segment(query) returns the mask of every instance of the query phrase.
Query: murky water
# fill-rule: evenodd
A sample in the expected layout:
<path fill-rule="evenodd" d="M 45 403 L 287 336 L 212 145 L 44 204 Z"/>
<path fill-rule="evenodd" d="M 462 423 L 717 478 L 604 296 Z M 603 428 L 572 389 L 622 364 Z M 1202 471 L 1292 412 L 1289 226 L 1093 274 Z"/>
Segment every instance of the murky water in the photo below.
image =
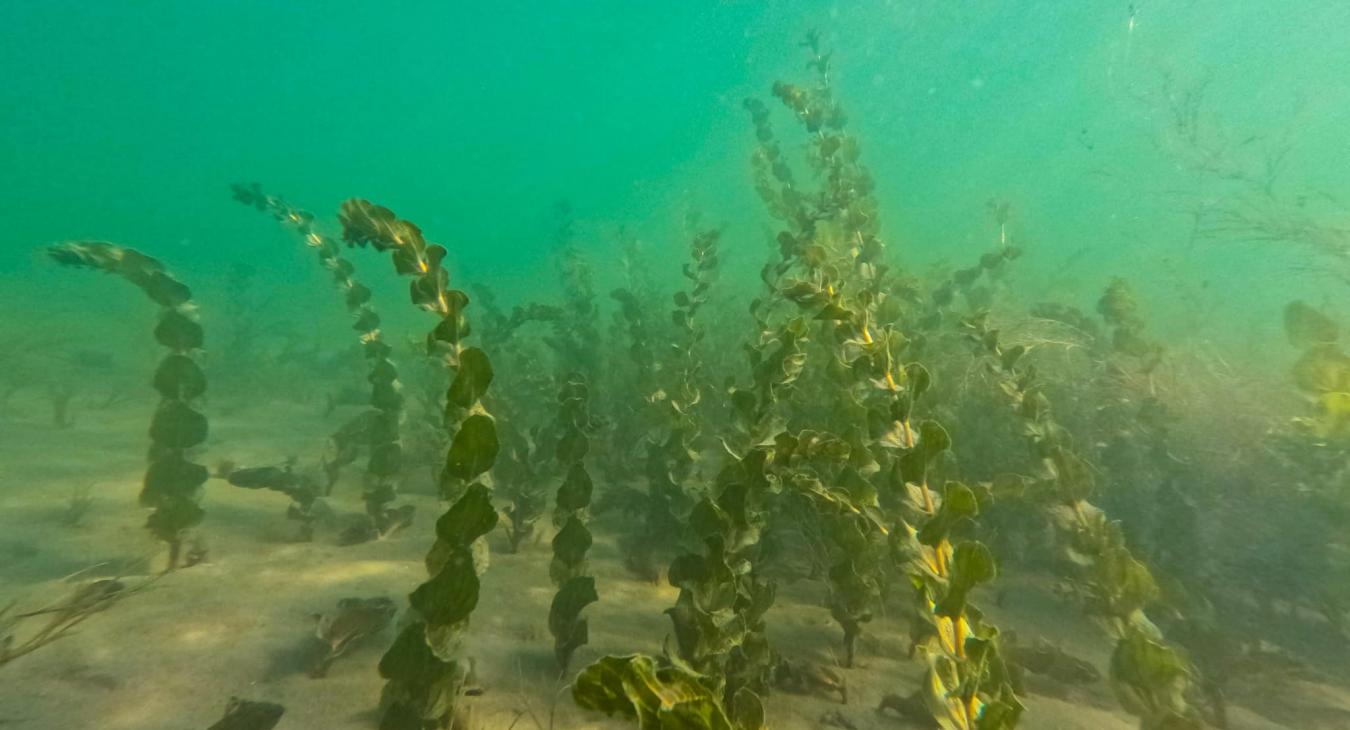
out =
<path fill-rule="evenodd" d="M 23 728 L 930 728 L 1343 728 L 1350 725 L 1346 610 L 1350 610 L 1350 208 L 1344 3 L 1096 2 L 774 2 L 398 4 L 19 3 L 0 8 L 0 306 L 0 724 Z"/>

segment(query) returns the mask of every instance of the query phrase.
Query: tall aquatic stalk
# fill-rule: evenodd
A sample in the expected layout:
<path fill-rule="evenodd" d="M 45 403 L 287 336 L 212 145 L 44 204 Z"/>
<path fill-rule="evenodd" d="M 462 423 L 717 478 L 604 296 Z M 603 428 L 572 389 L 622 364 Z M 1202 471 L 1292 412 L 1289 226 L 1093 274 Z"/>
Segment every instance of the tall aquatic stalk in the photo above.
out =
<path fill-rule="evenodd" d="M 591 383 L 598 382 L 600 366 L 598 358 L 601 339 L 597 325 L 597 307 L 595 302 L 594 275 L 590 262 L 577 244 L 570 206 L 560 202 L 555 211 L 556 229 L 554 234 L 557 260 L 556 265 L 563 296 L 560 315 L 554 323 L 554 332 L 548 341 L 558 354 L 560 374 L 579 372 Z"/>
<path fill-rule="evenodd" d="M 265 194 L 256 183 L 248 186 L 234 184 L 232 188 L 234 200 L 270 214 L 285 227 L 296 232 L 315 253 L 321 264 L 332 276 L 352 317 L 370 372 L 367 378 L 371 386 L 370 409 L 329 437 L 329 451 L 324 460 L 328 492 L 332 489 L 342 466 L 353 461 L 360 445 L 369 447 L 363 499 L 376 533 L 383 534 L 406 525 L 412 517 L 412 506 L 395 509 L 390 506 L 397 497 L 397 479 L 404 459 L 400 431 L 403 397 L 396 367 L 390 358 L 392 349 L 384 340 L 380 317 L 371 303 L 371 291 L 356 278 L 354 265 L 342 256 L 342 244 L 319 230 L 311 213 L 293 207 L 280 197 Z"/>
<path fill-rule="evenodd" d="M 657 556 L 670 550 L 684 534 L 682 524 L 692 504 L 701 446 L 704 366 L 701 351 L 707 328 L 700 315 L 717 275 L 719 230 L 697 231 L 689 245 L 689 259 L 682 268 L 686 286 L 674 295 L 671 319 L 675 329 L 667 350 L 667 358 L 660 369 L 648 365 L 651 371 L 643 380 L 641 415 L 645 416 L 644 465 L 646 492 L 635 497 L 631 510 L 637 518 L 630 533 L 622 538 L 628 568 L 654 582 L 658 578 Z M 636 331 L 643 325 L 635 313 L 641 304 L 636 296 L 624 289 L 613 294 L 623 305 L 624 318 L 634 332 L 634 361 L 641 370 Z M 642 352 L 650 348 L 650 342 L 642 342 Z"/>
<path fill-rule="evenodd" d="M 208 469 L 192 461 L 189 453 L 207 439 L 209 422 L 194 404 L 206 391 L 206 378 L 196 359 L 205 341 L 190 289 L 167 272 L 162 263 L 137 251 L 111 243 L 94 241 L 75 241 L 49 248 L 48 253 L 60 265 L 93 269 L 120 276 L 143 291 L 161 309 L 154 334 L 157 341 L 170 351 L 159 362 L 152 382 L 161 399 L 150 426 L 149 462 L 139 499 L 142 505 L 153 509 L 145 526 L 169 547 L 167 570 L 174 570 L 179 564 L 186 532 L 203 520 L 204 512 L 198 503 L 201 488 L 209 476 Z"/>
<path fill-rule="evenodd" d="M 870 173 L 861 163 L 858 141 L 846 130 L 846 117 L 831 91 L 829 59 L 813 33 L 805 43 L 817 81 L 808 87 L 778 82 L 773 93 L 793 113 L 809 135 L 809 159 L 820 186 L 815 192 L 804 191 L 786 170 L 762 105 L 749 103 L 760 141 L 758 186 L 769 208 L 787 227 L 777 235 L 782 257 L 777 270 L 791 272 L 780 292 L 814 322 L 829 359 L 820 370 L 833 396 L 827 432 L 801 432 L 785 480 L 810 499 L 824 517 L 833 555 L 829 576 L 831 613 L 843 628 L 846 664 L 852 664 L 857 637 L 879 603 L 882 559 L 886 546 L 911 581 L 919 626 L 925 627 L 914 643 L 928 663 L 923 689 L 909 704 L 924 706 L 941 728 L 1014 728 L 1022 711 L 999 652 L 998 632 L 969 601 L 971 589 L 997 575 L 990 549 L 977 541 L 955 541 L 954 529 L 979 512 L 973 491 L 956 481 L 938 488 L 931 480 L 951 442 L 945 429 L 933 419 L 918 422 L 914 412 L 932 377 L 919 362 L 906 362 L 908 338 L 891 323 L 895 316 Z M 884 514 L 880 508 L 880 493 L 903 505 L 901 515 Z"/>
<path fill-rule="evenodd" d="M 766 727 L 764 699 L 782 662 L 767 640 L 765 615 L 775 599 L 776 587 L 763 576 L 759 558 L 761 533 L 765 527 L 769 502 L 782 487 L 773 470 L 779 424 L 777 417 L 779 399 L 789 394 L 805 360 L 800 348 L 807 323 L 800 316 L 775 325 L 756 319 L 764 326 L 746 347 L 753 385 L 731 392 L 738 433 L 727 435 L 729 458 L 694 506 L 688 519 L 688 533 L 703 549 L 678 556 L 670 565 L 668 581 L 680 590 L 674 606 L 666 611 L 672 622 L 675 639 L 660 667 L 650 656 L 605 657 L 583 670 L 572 687 L 574 699 L 582 707 L 639 718 L 640 723 L 665 722 L 661 718 L 678 717 L 692 728 L 755 730 Z"/>
<path fill-rule="evenodd" d="M 410 595 L 410 619 L 379 664 L 380 674 L 387 680 L 382 697 L 381 730 L 426 730 L 430 728 L 467 728 L 470 721 L 464 699 L 472 681 L 473 662 L 464 647 L 470 616 L 479 601 L 480 577 L 488 565 L 487 535 L 495 528 L 498 518 L 486 477 L 498 454 L 495 422 L 481 401 L 494 377 L 487 353 L 464 343 L 470 327 L 464 311 L 470 301 L 464 292 L 450 287 L 449 274 L 442 265 L 447 249 L 426 241 L 417 225 L 397 218 L 391 210 L 362 200 L 348 200 L 340 210 L 344 241 L 390 253 L 397 273 L 410 277 L 411 303 L 440 319 L 427 338 L 427 350 L 441 354 L 454 376 L 446 395 L 446 430 L 453 433 L 440 482 L 442 496 L 452 504 L 436 523 L 436 540 L 426 558 L 429 578 Z"/>
<path fill-rule="evenodd" d="M 761 271 L 767 292 L 750 306 L 760 334 L 748 348 L 754 386 L 729 392 L 743 450 L 734 450 L 710 491 L 694 508 L 689 527 L 707 545 L 704 553 L 680 556 L 670 568 L 670 582 L 682 589 L 672 615 L 678 660 L 671 669 L 694 671 L 698 684 L 711 691 L 711 701 L 685 688 L 678 693 L 700 708 L 700 727 L 756 728 L 764 725 L 762 697 L 771 676 L 791 669 L 766 642 L 764 616 L 774 599 L 774 585 L 759 576 L 758 542 L 772 515 L 767 500 L 777 493 L 806 500 L 832 542 L 829 607 L 845 631 L 845 652 L 851 663 L 857 635 L 879 599 L 882 557 L 889 547 L 913 582 L 916 608 L 928 629 L 917 643 L 929 665 L 922 691 L 905 705 L 931 717 L 945 730 L 1013 728 L 1022 710 L 998 651 L 997 632 L 968 601 L 971 588 L 994 577 L 995 567 L 988 549 L 970 540 L 953 546 L 950 533 L 978 510 L 972 491 L 952 482 L 940 494 L 929 481 L 950 440 L 937 422 L 910 423 L 915 402 L 928 389 L 929 374 L 921 365 L 901 363 L 905 339 L 883 321 L 893 313 L 885 300 L 885 270 L 868 173 L 858 162 L 857 142 L 843 132 L 844 116 L 829 91 L 827 58 L 812 35 L 807 42 L 820 83 L 810 90 L 779 82 L 773 92 L 793 111 L 811 136 L 811 162 L 822 184 L 814 194 L 798 187 L 775 139 L 764 104 L 747 100 L 760 144 L 753 159 L 757 190 L 785 229 L 778 234 L 779 258 Z M 588 668 L 578 680 L 574 696 L 585 706 L 652 718 L 651 697 L 632 687 L 642 681 L 672 689 L 687 683 L 684 674 L 652 675 L 648 663 L 612 657 Z M 825 355 L 810 373 L 830 388 L 828 406 L 811 408 L 790 398 L 811 361 L 805 349 L 815 334 Z M 880 509 L 878 483 L 910 504 L 906 516 L 890 517 Z M 782 415 L 806 416 L 837 431 L 785 429 Z M 797 312 L 782 316 L 779 306 L 791 303 Z M 719 613 L 737 621 L 716 620 Z"/>
<path fill-rule="evenodd" d="M 1294 382 L 1299 391 L 1312 401 L 1312 416 L 1299 419 L 1297 423 L 1315 438 L 1330 442 L 1350 436 L 1350 358 L 1340 345 L 1340 328 L 1333 320 L 1300 300 L 1286 306 L 1284 317 L 1286 333 L 1291 343 L 1301 351 L 1293 370 Z"/>
<path fill-rule="evenodd" d="M 1004 347 L 984 314 L 965 319 L 967 332 L 984 355 L 1018 419 L 1038 469 L 1027 488 L 1041 500 L 1067 559 L 1074 568 L 1074 582 L 1086 599 L 1085 610 L 1102 625 L 1115 642 L 1110 664 L 1112 685 L 1124 709 L 1140 718 L 1142 730 L 1179 730 L 1203 727 L 1197 713 L 1187 700 L 1193 671 L 1186 657 L 1167 640 L 1145 612 L 1159 598 L 1159 589 L 1149 568 L 1132 553 L 1119 526 L 1089 501 L 1096 486 L 1092 469 L 1077 452 L 1067 431 L 1054 420 L 1050 401 L 1044 393 L 1034 368 L 1025 361 L 1026 346 Z"/>
<path fill-rule="evenodd" d="M 553 557 L 550 566 L 550 576 L 557 589 L 549 611 L 548 624 L 555 641 L 555 654 L 560 670 L 565 671 L 575 650 L 589 642 L 588 623 L 581 613 L 587 605 L 598 600 L 594 577 L 589 574 L 586 556 L 594 540 L 587 526 L 593 483 L 584 463 L 590 448 L 589 430 L 593 427 L 589 406 L 589 387 L 578 373 L 566 379 L 558 398 L 559 407 L 558 420 L 559 431 L 555 457 L 565 476 L 556 493 L 553 525 L 559 530 L 552 541 Z"/>

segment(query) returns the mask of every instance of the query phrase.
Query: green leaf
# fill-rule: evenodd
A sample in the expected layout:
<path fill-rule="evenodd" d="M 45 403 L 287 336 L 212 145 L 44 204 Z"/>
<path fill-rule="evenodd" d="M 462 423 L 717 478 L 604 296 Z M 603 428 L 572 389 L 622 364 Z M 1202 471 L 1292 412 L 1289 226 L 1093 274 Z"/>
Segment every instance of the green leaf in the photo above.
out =
<path fill-rule="evenodd" d="M 402 463 L 402 446 L 397 442 L 372 444 L 367 464 L 367 471 L 371 476 L 390 478 L 397 476 L 401 469 Z"/>
<path fill-rule="evenodd" d="M 188 287 L 163 271 L 151 271 L 139 285 L 153 301 L 163 307 L 170 308 L 180 307 L 191 300 L 191 292 Z M 160 266 L 158 262 L 151 259 L 155 266 Z"/>
<path fill-rule="evenodd" d="M 932 376 L 928 369 L 918 362 L 905 365 L 905 371 L 913 399 L 917 400 L 932 387 Z"/>
<path fill-rule="evenodd" d="M 141 506 L 155 506 L 168 499 L 186 499 L 194 497 L 197 491 L 208 479 L 209 473 L 205 467 L 188 461 L 177 451 L 169 451 L 155 458 L 150 464 L 145 474 L 139 498 Z"/>
<path fill-rule="evenodd" d="M 975 541 L 967 541 L 959 544 L 954 550 L 951 568 L 952 579 L 965 585 L 972 586 L 994 580 L 997 576 L 997 566 L 992 552 L 983 544 Z"/>
<path fill-rule="evenodd" d="M 759 696 L 748 688 L 742 686 L 732 699 L 731 718 L 737 730 L 762 730 L 767 727 L 763 702 Z"/>
<path fill-rule="evenodd" d="M 591 534 L 582 521 L 574 515 L 569 517 L 561 529 L 554 537 L 552 541 L 552 546 L 555 559 L 560 561 L 570 568 L 575 568 L 583 563 L 587 552 L 591 546 L 593 541 Z"/>
<path fill-rule="evenodd" d="M 815 314 L 815 319 L 819 320 L 840 321 L 848 320 L 855 315 L 852 311 L 832 302 L 826 304 Z"/>
<path fill-rule="evenodd" d="M 371 290 L 364 285 L 358 282 L 350 282 L 346 288 L 346 292 L 344 297 L 346 306 L 351 310 L 357 310 L 371 300 L 372 294 Z"/>
<path fill-rule="evenodd" d="M 587 508 L 590 504 L 593 488 L 593 483 L 587 471 L 580 462 L 575 462 L 569 469 L 563 483 L 557 491 L 557 510 L 564 512 L 572 512 Z"/>
<path fill-rule="evenodd" d="M 589 450 L 589 438 L 579 429 L 568 429 L 559 439 L 556 450 L 556 456 L 559 461 L 564 464 L 578 463 L 585 457 Z"/>
<path fill-rule="evenodd" d="M 436 676 L 442 669 L 442 664 L 429 649 L 426 642 L 425 625 L 420 622 L 413 622 L 404 627 L 379 662 L 378 669 L 382 678 L 403 683 L 423 682 Z"/>
<path fill-rule="evenodd" d="M 153 379 L 153 387 L 165 398 L 188 401 L 201 396 L 206 390 L 206 378 L 200 367 L 192 358 L 181 354 L 170 354 L 163 359 L 158 366 Z"/>
<path fill-rule="evenodd" d="M 1027 348 L 1023 345 L 1017 345 L 1002 351 L 1001 362 L 1003 369 L 1009 371 L 1013 370 L 1017 363 L 1027 352 Z"/>
<path fill-rule="evenodd" d="M 1130 629 L 1118 643 L 1110 661 L 1110 676 L 1119 696 L 1130 712 L 1146 716 L 1157 713 L 1158 709 L 1170 706 L 1184 708 L 1184 701 L 1179 694 L 1190 676 L 1189 665 L 1182 656 L 1165 644 L 1151 638 L 1139 629 Z"/>
<path fill-rule="evenodd" d="M 442 626 L 458 624 L 468 618 L 476 606 L 479 598 L 480 584 L 470 552 L 465 548 L 454 552 L 435 575 L 416 589 L 410 596 L 410 604 L 427 622 L 429 626 Z"/>
<path fill-rule="evenodd" d="M 1051 451 L 1048 460 L 1053 472 L 1059 498 L 1065 502 L 1072 503 L 1089 499 L 1095 488 L 1095 477 L 1087 463 L 1074 453 L 1057 445 Z"/>
<path fill-rule="evenodd" d="M 930 419 L 921 423 L 919 445 L 922 450 L 930 467 L 941 454 L 951 447 L 951 439 L 947 431 L 937 422 Z"/>
<path fill-rule="evenodd" d="M 697 676 L 673 666 L 658 669 L 653 658 L 644 655 L 606 656 L 583 670 L 573 683 L 573 699 L 580 707 L 637 720 L 639 728 L 647 730 L 734 730 L 734 726 L 719 702 L 710 690 L 701 684 Z"/>
<path fill-rule="evenodd" d="M 594 578 L 589 576 L 577 576 L 566 581 L 555 595 L 550 607 L 548 624 L 555 641 L 555 654 L 560 666 L 566 667 L 573 652 L 588 641 L 588 626 L 586 620 L 580 616 L 583 609 L 590 604 L 598 600 Z"/>
<path fill-rule="evenodd" d="M 452 546 L 465 547 L 494 529 L 499 519 L 498 514 L 492 504 L 489 490 L 481 484 L 473 484 L 465 492 L 436 522 L 436 534 L 439 539 Z"/>
<path fill-rule="evenodd" d="M 499 450 L 499 444 L 493 417 L 483 414 L 474 414 L 465 419 L 461 424 L 452 441 L 447 457 L 444 473 L 463 482 L 470 482 L 490 469 L 495 461 Z"/>
<path fill-rule="evenodd" d="M 201 325 L 189 316 L 175 309 L 164 310 L 154 331 L 155 339 L 162 345 L 176 352 L 183 352 L 201 348 L 204 342 L 204 334 Z"/>
<path fill-rule="evenodd" d="M 157 447 L 180 450 L 190 448 L 205 441 L 208 434 L 208 425 L 206 417 L 182 400 L 164 400 L 153 416 L 150 431 L 150 438 Z"/>
<path fill-rule="evenodd" d="M 469 347 L 461 352 L 459 358 L 459 367 L 447 394 L 447 402 L 467 410 L 485 394 L 495 375 L 487 354 L 477 347 Z"/>
<path fill-rule="evenodd" d="M 941 505 L 936 514 L 923 525 L 918 534 L 918 540 L 925 545 L 936 546 L 943 540 L 947 539 L 953 529 L 961 520 L 973 517 L 978 514 L 978 500 L 973 490 L 963 483 L 953 481 L 947 483 Z"/>

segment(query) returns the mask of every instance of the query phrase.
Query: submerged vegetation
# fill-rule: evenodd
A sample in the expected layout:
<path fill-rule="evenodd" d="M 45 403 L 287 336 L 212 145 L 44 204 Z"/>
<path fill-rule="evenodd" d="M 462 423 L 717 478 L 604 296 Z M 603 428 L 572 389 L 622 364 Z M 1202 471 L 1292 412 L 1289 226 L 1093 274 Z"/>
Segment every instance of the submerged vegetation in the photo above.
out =
<path fill-rule="evenodd" d="M 748 170 L 772 229 L 753 292 L 726 291 L 725 252 L 751 246 L 716 227 L 689 225 L 668 296 L 657 292 L 634 241 L 625 238 L 625 284 L 598 298 L 595 270 L 566 203 L 554 210 L 558 301 L 504 307 L 484 282 L 460 286 L 453 249 L 431 242 L 417 225 L 363 198 L 341 203 L 339 238 L 310 214 L 255 186 L 234 185 L 233 195 L 298 234 L 332 276 L 353 321 L 366 375 L 358 413 L 332 433 L 312 474 L 294 456 L 279 466 L 239 467 L 226 460 L 214 475 L 239 488 L 285 494 L 302 540 L 311 541 L 346 467 L 364 453 L 363 521 L 338 536 L 343 545 L 391 537 L 411 525 L 416 486 L 443 502 L 419 582 L 403 605 L 389 598 L 346 598 L 317 622 L 323 655 L 310 671 L 318 678 L 356 642 L 374 643 L 391 623 L 394 635 L 378 664 L 380 730 L 466 730 L 482 726 L 477 699 L 509 678 L 479 675 L 479 600 L 491 591 L 512 592 L 510 612 L 538 609 L 521 595 L 548 593 L 547 612 L 522 619 L 548 625 L 552 662 L 578 707 L 659 729 L 760 730 L 775 725 L 774 693 L 815 694 L 840 702 L 821 722 L 850 728 L 851 681 L 869 685 L 870 711 L 898 727 L 986 730 L 1034 727 L 1038 680 L 1088 687 L 1105 676 L 1117 705 L 1145 730 L 1228 728 L 1231 690 L 1297 624 L 1333 643 L 1350 641 L 1350 544 L 1341 518 L 1350 511 L 1350 365 L 1336 313 L 1295 300 L 1283 312 L 1293 365 L 1288 390 L 1304 408 L 1267 425 L 1258 445 L 1222 441 L 1178 393 L 1185 374 L 1125 278 L 1102 281 L 1094 315 L 1067 303 L 1009 294 L 1023 250 L 1009 203 L 990 200 L 990 249 L 928 275 L 912 269 L 885 236 L 874 178 L 832 80 L 833 57 L 813 33 L 805 39 L 807 81 L 772 83 L 769 100 L 745 99 L 753 145 Z M 140 502 L 152 510 L 146 527 L 169 548 L 168 571 L 183 563 L 186 540 L 205 515 L 198 498 L 210 475 L 194 456 L 207 439 L 203 337 L 190 290 L 153 258 L 110 243 L 78 241 L 49 249 L 56 263 L 118 274 L 161 307 L 154 338 L 168 350 L 151 379 L 158 396 Z M 51 642 L 122 596 L 117 581 L 93 583 L 76 603 L 28 614 L 0 607 L 0 666 Z M 1072 654 L 1055 636 L 1017 641 L 1017 595 L 1067 601 L 1104 632 L 1103 667 Z M 413 306 L 434 318 L 426 335 L 398 351 L 352 261 L 368 249 L 390 260 Z M 665 637 L 637 637 L 618 654 L 601 656 L 591 640 L 611 604 L 637 594 L 664 597 Z M 488 546 L 497 540 L 513 562 L 546 564 L 551 587 L 492 582 Z M 235 700 L 218 727 L 272 727 L 281 706 Z M 1272 528 L 1260 506 L 1284 502 L 1315 518 Z M 1224 479 L 1262 498 L 1251 507 L 1223 500 Z M 57 427 L 68 428 L 70 390 L 52 391 Z M 1280 580 L 1270 565 L 1288 559 L 1313 581 Z M 30 638 L 15 639 L 18 620 L 54 616 Z M 1255 523 L 1280 533 L 1254 548 L 1242 525 Z M 787 611 L 808 603 L 820 613 L 809 622 L 784 620 Z M 89 499 L 72 497 L 68 521 L 77 525 Z M 597 569 L 613 553 L 627 575 Z M 1214 442 L 1236 455 L 1217 466 Z"/>
<path fill-rule="evenodd" d="M 369 365 L 370 406 L 338 429 L 331 437 L 322 464 L 326 482 L 324 493 L 331 493 L 342 467 L 352 462 L 363 448 L 368 451 L 365 484 L 362 495 L 370 521 L 369 534 L 383 536 L 407 526 L 412 520 L 412 506 L 391 507 L 397 496 L 396 481 L 401 468 L 403 451 L 400 438 L 403 397 L 396 367 L 390 358 L 393 349 L 384 340 L 380 317 L 371 304 L 372 291 L 355 277 L 355 267 L 341 255 L 341 243 L 317 230 L 312 214 L 292 207 L 279 197 L 265 194 L 257 184 L 232 186 L 234 200 L 271 214 L 279 222 L 295 231 L 316 254 L 322 266 L 330 272 L 354 321 L 352 326 L 358 335 L 363 354 Z"/>
<path fill-rule="evenodd" d="M 425 241 L 418 226 L 396 217 L 391 210 L 359 199 L 344 202 L 341 213 L 344 240 L 390 253 L 397 273 L 411 277 L 410 296 L 412 304 L 441 318 L 425 339 L 428 353 L 439 355 L 454 375 L 445 397 L 445 427 L 452 435 L 439 485 L 442 497 L 452 504 L 436 523 L 436 540 L 426 558 L 429 579 L 410 595 L 412 616 L 380 663 L 380 673 L 387 681 L 382 699 L 381 730 L 417 730 L 428 727 L 464 727 L 472 714 L 463 702 L 472 689 L 474 661 L 464 650 L 470 616 L 478 602 L 481 575 L 488 567 L 488 546 L 485 538 L 499 523 L 486 478 L 500 450 L 494 420 L 481 402 L 493 379 L 493 368 L 486 352 L 463 343 L 470 330 L 465 310 L 470 300 L 463 291 L 451 288 L 448 274 L 442 263 L 447 253 L 445 247 Z"/>
<path fill-rule="evenodd" d="M 137 251 L 106 242 L 86 241 L 63 244 L 49 249 L 50 256 L 60 265 L 93 269 L 120 276 L 143 291 L 160 308 L 159 321 L 153 333 L 157 342 L 170 351 L 160 362 L 151 381 L 161 400 L 150 425 L 149 461 L 139 499 L 142 505 L 152 509 L 145 527 L 169 547 L 167 570 L 178 568 L 187 532 L 202 521 L 205 514 L 199 503 L 200 490 L 209 477 L 207 468 L 190 460 L 190 452 L 207 440 L 208 421 L 194 405 L 206 392 L 206 376 L 194 357 L 204 344 L 203 330 L 196 317 L 191 290 L 168 273 L 160 262 Z"/>

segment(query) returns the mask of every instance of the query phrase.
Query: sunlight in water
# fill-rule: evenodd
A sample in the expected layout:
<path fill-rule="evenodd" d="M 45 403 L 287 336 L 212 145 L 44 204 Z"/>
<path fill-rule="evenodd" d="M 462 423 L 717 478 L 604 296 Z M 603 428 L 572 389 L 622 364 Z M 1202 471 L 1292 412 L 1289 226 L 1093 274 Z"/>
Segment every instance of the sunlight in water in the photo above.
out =
<path fill-rule="evenodd" d="M 364 579 L 380 576 L 390 576 L 406 572 L 406 567 L 392 561 L 356 561 L 348 563 L 335 563 L 317 566 L 298 574 L 278 572 L 276 578 L 291 582 L 298 582 L 311 586 L 327 586 L 358 582 Z"/>

